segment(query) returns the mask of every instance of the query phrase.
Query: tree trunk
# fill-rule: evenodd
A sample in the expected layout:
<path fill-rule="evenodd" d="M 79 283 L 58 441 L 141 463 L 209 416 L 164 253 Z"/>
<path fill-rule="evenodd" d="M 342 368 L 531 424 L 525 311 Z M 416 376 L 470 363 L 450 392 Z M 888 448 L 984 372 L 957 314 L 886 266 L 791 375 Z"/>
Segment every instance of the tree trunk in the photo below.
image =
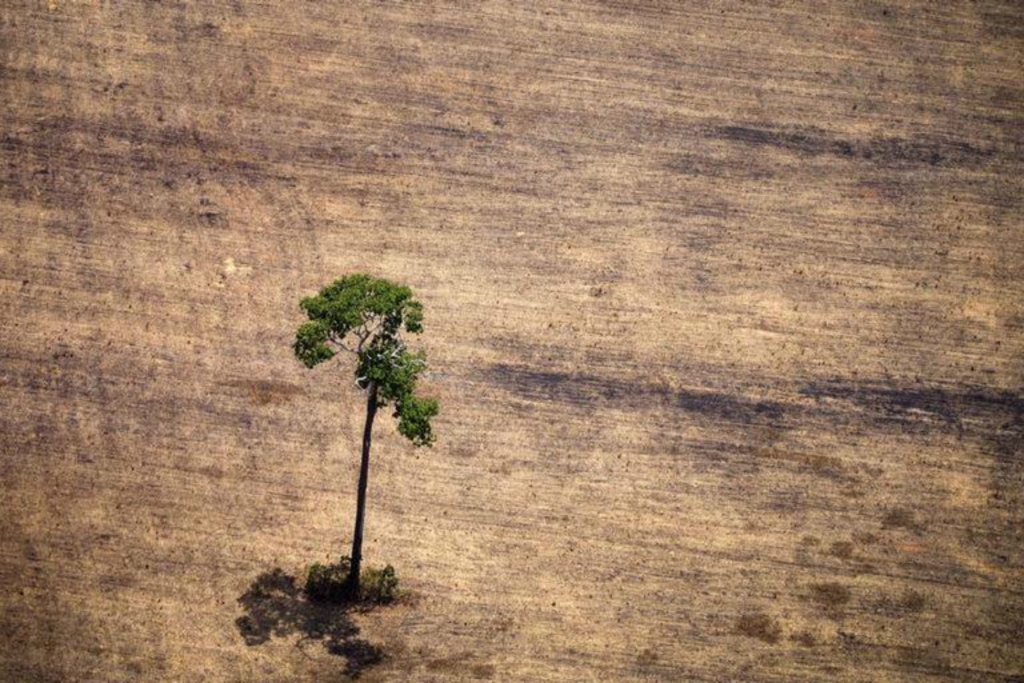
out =
<path fill-rule="evenodd" d="M 366 496 L 373 421 L 377 410 L 377 386 L 375 382 L 370 382 L 368 389 L 367 412 L 363 438 L 362 456 L 360 470 L 355 527 L 352 546 L 350 572 L 346 582 L 346 591 L 350 597 L 358 597 L 360 581 L 362 546 Z"/>

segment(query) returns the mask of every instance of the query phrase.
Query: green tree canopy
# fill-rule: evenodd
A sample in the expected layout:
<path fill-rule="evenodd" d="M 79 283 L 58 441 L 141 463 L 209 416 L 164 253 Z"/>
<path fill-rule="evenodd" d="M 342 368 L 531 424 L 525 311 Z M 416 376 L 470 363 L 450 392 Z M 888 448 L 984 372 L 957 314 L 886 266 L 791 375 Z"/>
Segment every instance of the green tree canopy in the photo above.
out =
<path fill-rule="evenodd" d="M 344 351 L 356 355 L 355 375 L 358 386 L 363 389 L 372 388 L 376 405 L 392 405 L 400 433 L 418 446 L 431 445 L 434 439 L 430 421 L 438 412 L 437 400 L 415 396 L 415 384 L 426 366 L 425 354 L 408 350 L 401 336 L 402 331 L 418 335 L 423 329 L 423 309 L 409 288 L 365 274 L 354 274 L 342 278 L 323 288 L 317 295 L 303 299 L 299 304 L 310 320 L 299 327 L 294 345 L 295 354 L 306 367 L 312 368 Z"/>

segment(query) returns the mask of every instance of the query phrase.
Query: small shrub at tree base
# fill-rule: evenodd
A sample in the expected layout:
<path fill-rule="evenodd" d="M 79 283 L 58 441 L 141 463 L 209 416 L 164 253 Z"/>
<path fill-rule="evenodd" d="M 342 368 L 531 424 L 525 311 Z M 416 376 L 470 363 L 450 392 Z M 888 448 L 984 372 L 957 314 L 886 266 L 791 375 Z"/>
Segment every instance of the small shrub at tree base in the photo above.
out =
<path fill-rule="evenodd" d="M 354 597 L 350 592 L 352 588 L 349 579 L 351 568 L 350 558 L 342 557 L 338 563 L 327 564 L 315 563 L 309 567 L 305 590 L 310 599 L 317 602 L 352 602 Z M 393 603 L 399 595 L 398 581 L 394 568 L 387 564 L 383 569 L 368 568 L 362 572 L 358 595 L 358 602 L 382 605 Z"/>
<path fill-rule="evenodd" d="M 360 594 L 361 601 L 379 604 L 390 604 L 399 596 L 398 581 L 394 568 L 390 565 L 386 565 L 383 569 L 369 568 L 363 572 L 361 579 Z"/>
<path fill-rule="evenodd" d="M 323 602 L 340 602 L 349 597 L 346 593 L 347 589 L 346 581 L 350 571 L 350 561 L 348 557 L 342 557 L 338 563 L 326 564 L 315 563 L 309 567 L 305 589 L 311 600 Z"/>

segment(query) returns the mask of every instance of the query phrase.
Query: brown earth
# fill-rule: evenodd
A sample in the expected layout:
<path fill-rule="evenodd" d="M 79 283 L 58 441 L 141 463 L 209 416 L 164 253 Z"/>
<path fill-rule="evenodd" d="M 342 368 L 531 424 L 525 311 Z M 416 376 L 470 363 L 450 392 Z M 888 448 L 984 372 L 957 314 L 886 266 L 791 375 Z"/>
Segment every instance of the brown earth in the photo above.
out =
<path fill-rule="evenodd" d="M 1024 218 L 1024 6 L 1017 2 L 569 2 L 565 3 L 227 2 L 44 3 L 11 0 L 0 7 L 0 326 L 0 582 L 0 679 L 15 681 L 213 681 L 362 679 L 405 681 L 1011 681 L 1024 676 Z M 371 474 L 367 562 L 392 562 L 413 596 L 397 607 L 360 614 L 306 604 L 297 581 L 307 563 L 340 553 L 349 538 L 363 403 L 345 366 L 305 371 L 290 354 L 300 298 L 341 274 L 363 270 L 411 284 L 427 306 L 426 347 L 434 370 L 424 389 L 442 400 L 436 448 L 416 451 L 381 420 Z"/>

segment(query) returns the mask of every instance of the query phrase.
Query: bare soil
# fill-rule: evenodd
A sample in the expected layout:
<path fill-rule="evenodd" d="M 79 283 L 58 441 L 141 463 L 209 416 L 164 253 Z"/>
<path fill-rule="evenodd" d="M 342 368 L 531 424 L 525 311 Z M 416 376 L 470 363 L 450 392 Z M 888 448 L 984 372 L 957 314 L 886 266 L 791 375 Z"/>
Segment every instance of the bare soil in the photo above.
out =
<path fill-rule="evenodd" d="M 1019 681 L 1024 673 L 1024 80 L 1024 5 L 1018 2 L 563 2 L 9 2 L 0 9 L 0 680 L 20 681 L 485 680 L 508 681 Z M 393 564 L 410 595 L 399 605 L 365 612 L 310 605 L 299 590 L 306 565 L 344 552 L 351 530 L 363 402 L 344 365 L 304 370 L 290 352 L 302 296 L 353 270 L 409 283 L 426 304 L 425 348 L 434 368 L 423 389 L 443 402 L 435 448 L 415 450 L 380 419 L 371 469 L 366 562 Z"/>

